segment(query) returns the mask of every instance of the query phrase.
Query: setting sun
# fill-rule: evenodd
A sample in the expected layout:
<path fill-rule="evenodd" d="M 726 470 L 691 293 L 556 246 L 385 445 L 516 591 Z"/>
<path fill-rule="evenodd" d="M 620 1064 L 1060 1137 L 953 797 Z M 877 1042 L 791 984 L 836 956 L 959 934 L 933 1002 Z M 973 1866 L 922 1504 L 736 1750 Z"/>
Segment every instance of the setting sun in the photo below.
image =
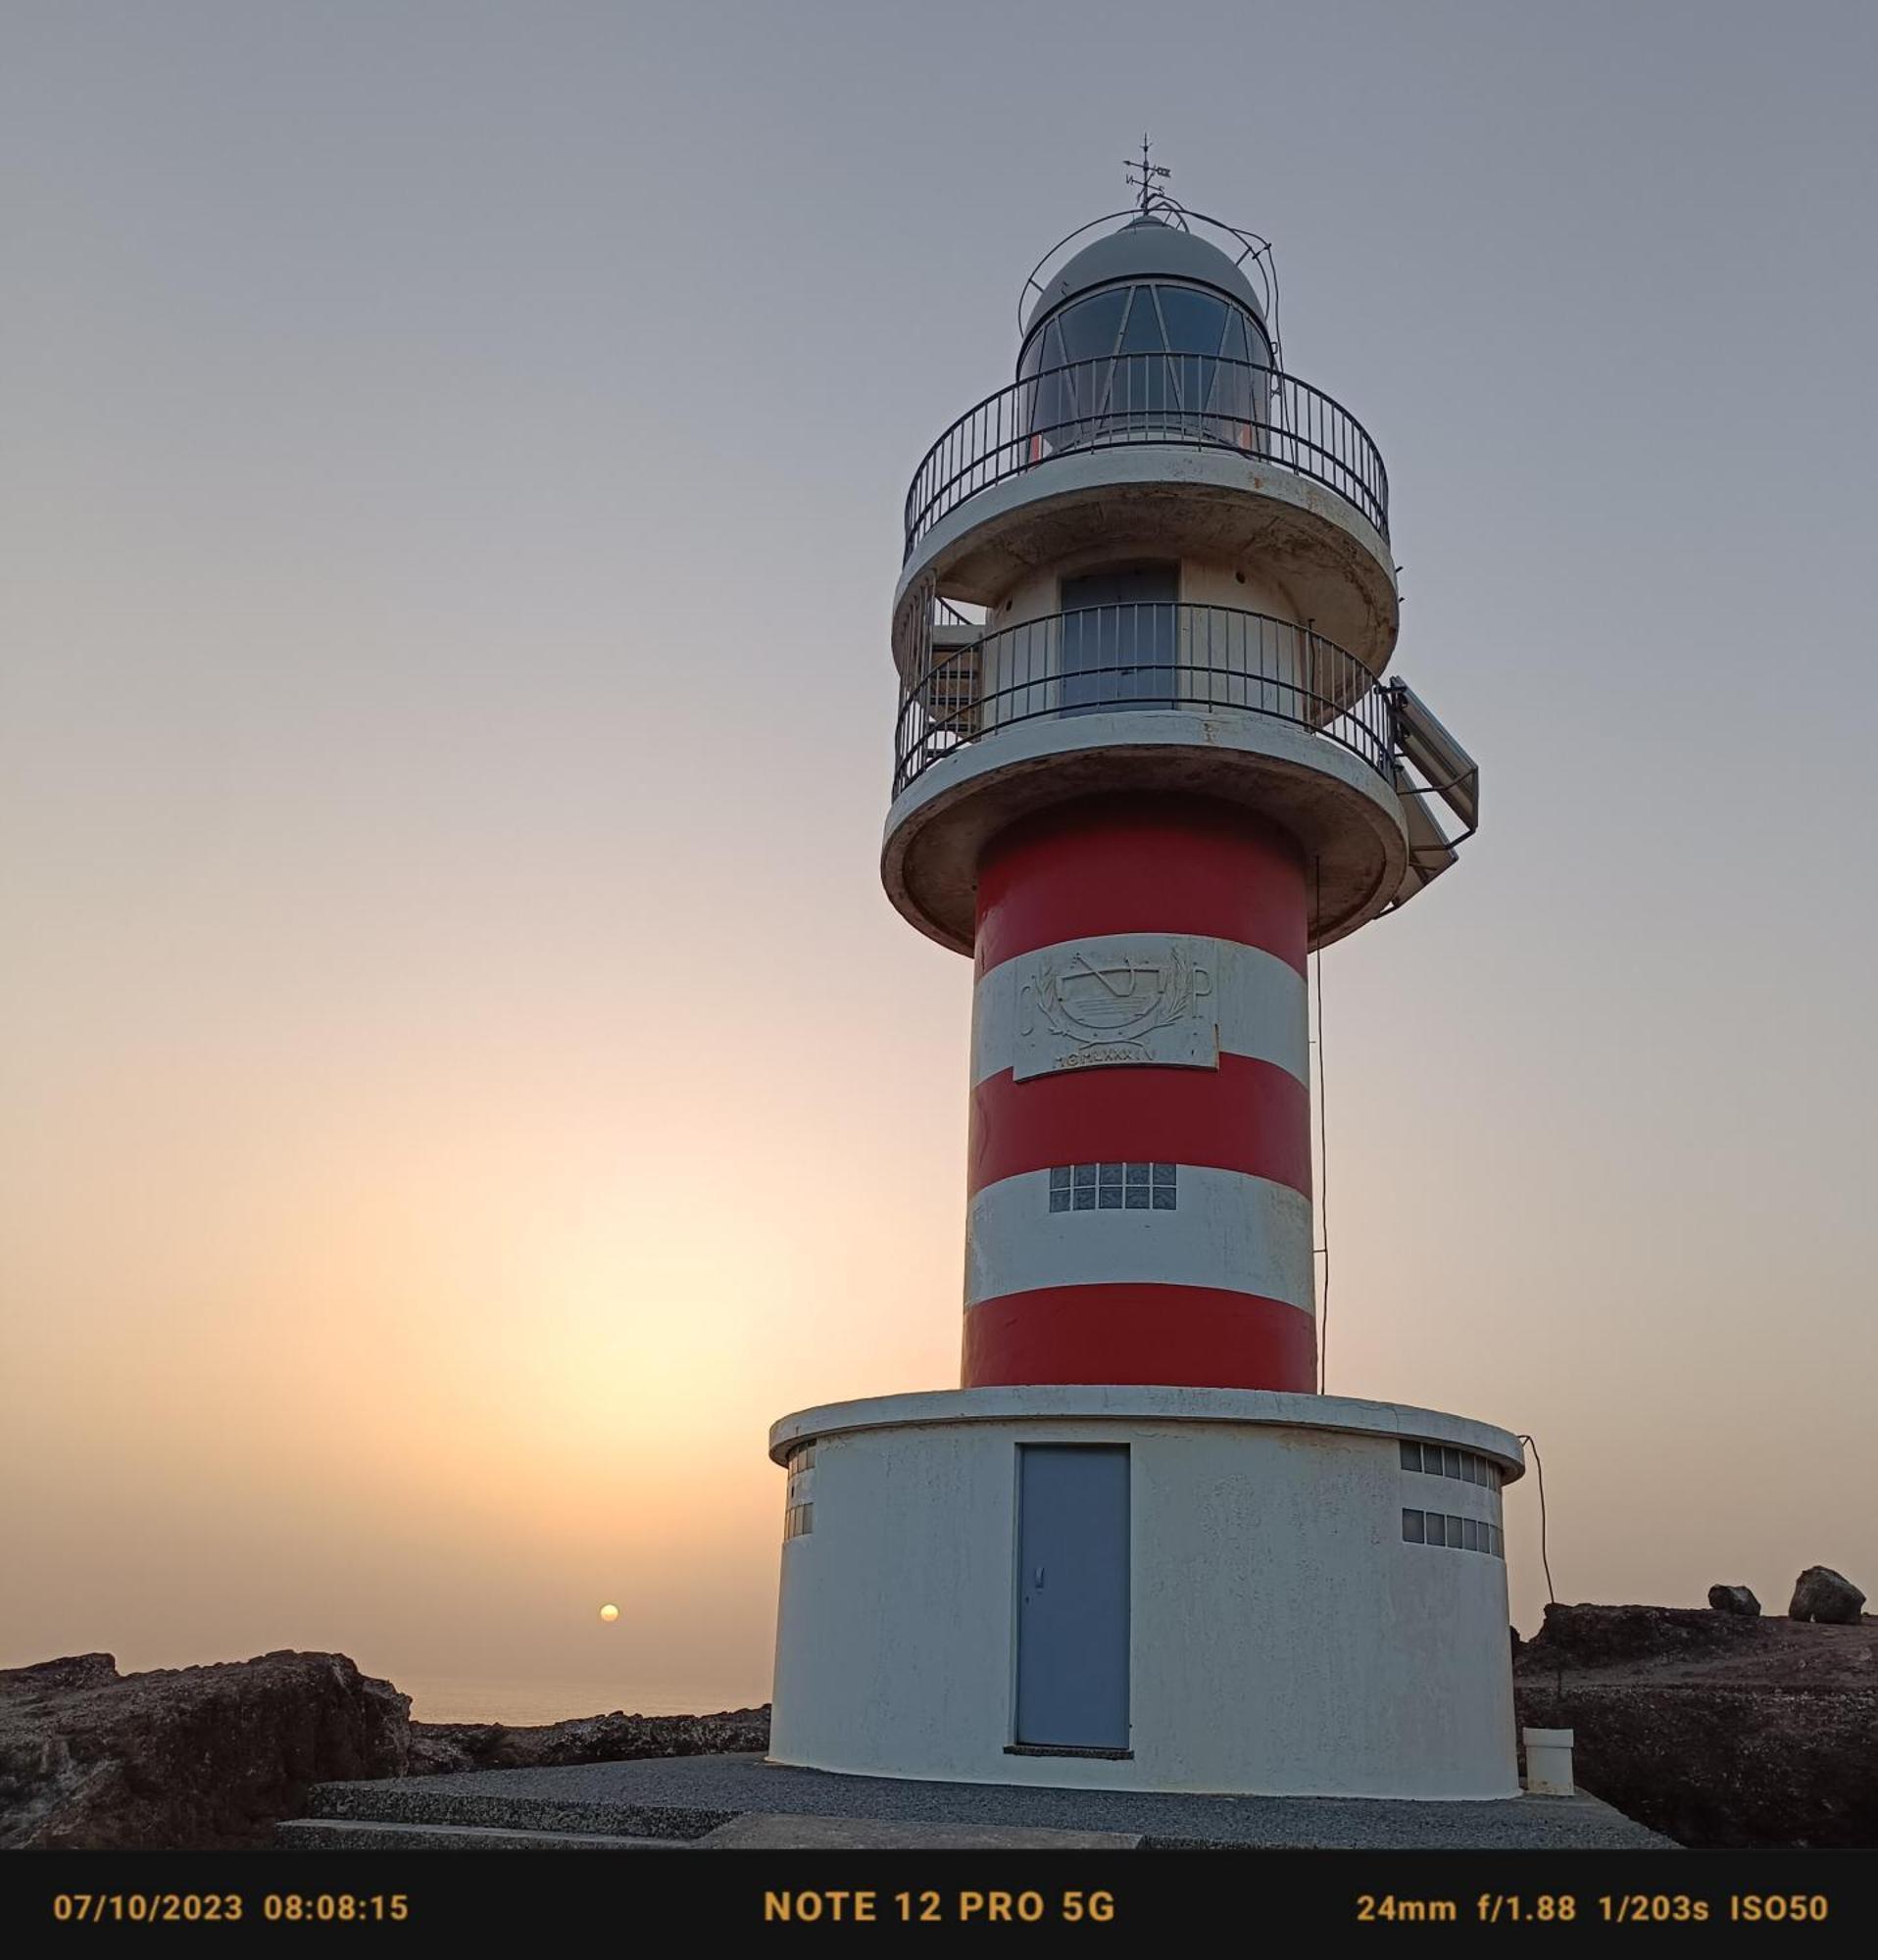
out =
<path fill-rule="evenodd" d="M 619 1617 L 619 1608 L 615 1604 L 610 1602 L 603 1605 L 599 1611 L 599 1617 L 604 1623 L 611 1624 L 618 1621 Z"/>

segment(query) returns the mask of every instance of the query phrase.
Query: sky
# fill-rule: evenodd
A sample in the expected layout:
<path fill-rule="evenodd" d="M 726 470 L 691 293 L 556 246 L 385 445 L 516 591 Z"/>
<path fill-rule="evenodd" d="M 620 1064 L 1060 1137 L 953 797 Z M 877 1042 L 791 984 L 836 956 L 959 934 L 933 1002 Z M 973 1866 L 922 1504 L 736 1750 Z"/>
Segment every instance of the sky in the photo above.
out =
<path fill-rule="evenodd" d="M 783 1494 L 766 1427 L 797 1406 L 957 1382 L 969 972 L 892 912 L 876 877 L 895 699 L 887 628 L 906 481 L 940 429 L 1010 377 L 1019 284 L 1057 237 L 1125 201 L 1121 162 L 1148 128 L 1178 195 L 1274 238 L 1288 366 L 1352 408 L 1383 450 L 1404 596 L 1401 671 L 1483 762 L 1483 828 L 1450 877 L 1323 957 L 1329 1388 L 1472 1414 L 1538 1439 L 1558 1596 L 1698 1604 L 1711 1582 L 1748 1582 L 1777 1611 L 1802 1566 L 1822 1561 L 1877 1593 L 1872 775 L 1878 729 L 1871 609 L 1876 13 L 1859 5 L 1119 4 L 384 0 L 0 3 L 0 1665 L 103 1647 L 128 1668 L 334 1647 L 380 1675 L 596 1681 L 723 1705 L 766 1696 Z M 1533 1478 L 1507 1495 L 1512 1617 L 1530 1633 L 1546 1595 Z"/>

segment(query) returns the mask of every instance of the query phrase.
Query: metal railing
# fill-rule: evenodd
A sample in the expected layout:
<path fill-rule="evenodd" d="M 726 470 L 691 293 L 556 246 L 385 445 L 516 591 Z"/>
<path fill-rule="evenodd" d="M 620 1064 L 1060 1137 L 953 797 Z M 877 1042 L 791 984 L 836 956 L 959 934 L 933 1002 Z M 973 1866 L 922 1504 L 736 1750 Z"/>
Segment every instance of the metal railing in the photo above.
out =
<path fill-rule="evenodd" d="M 913 478 L 905 509 L 906 558 L 942 517 L 990 486 L 1067 454 L 1126 444 L 1159 444 L 1233 450 L 1323 484 L 1349 503 L 1388 538 L 1388 477 L 1376 446 L 1356 418 L 1324 393 L 1275 369 L 1214 356 L 1145 353 L 1116 355 L 1052 368 L 1001 390 L 961 416 L 929 450 Z"/>
<path fill-rule="evenodd" d="M 934 763 L 964 746 L 1024 722 L 1120 710 L 1187 709 L 1260 714 L 1299 726 L 1353 753 L 1393 786 L 1394 727 L 1390 693 L 1356 656 L 1307 627 L 1257 612 L 1210 605 L 1142 602 L 1096 607 L 1034 618 L 992 633 L 958 651 L 927 655 L 903 685 L 896 726 L 893 793 L 897 797 Z"/>

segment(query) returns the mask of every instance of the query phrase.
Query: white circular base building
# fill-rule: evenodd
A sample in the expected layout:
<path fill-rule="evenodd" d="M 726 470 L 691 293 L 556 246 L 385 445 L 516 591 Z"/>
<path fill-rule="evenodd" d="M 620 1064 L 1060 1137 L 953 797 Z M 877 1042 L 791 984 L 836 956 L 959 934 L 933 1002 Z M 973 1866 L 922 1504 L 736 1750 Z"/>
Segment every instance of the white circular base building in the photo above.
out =
<path fill-rule="evenodd" d="M 839 1772 L 972 1782 L 1216 1792 L 1482 1800 L 1518 1793 L 1500 1486 L 1524 1470 L 1518 1440 L 1499 1429 L 1435 1411 L 1330 1396 L 1250 1390 L 1062 1385 L 948 1391 L 861 1400 L 795 1413 L 773 1426 L 769 1453 L 789 1470 L 771 1747 L 773 1761 Z"/>

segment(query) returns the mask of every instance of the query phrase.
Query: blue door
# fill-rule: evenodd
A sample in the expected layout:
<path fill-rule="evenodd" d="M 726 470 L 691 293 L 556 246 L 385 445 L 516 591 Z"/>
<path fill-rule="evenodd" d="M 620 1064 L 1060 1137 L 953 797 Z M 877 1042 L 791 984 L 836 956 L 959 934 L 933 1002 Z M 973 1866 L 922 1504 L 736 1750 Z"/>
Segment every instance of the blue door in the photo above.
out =
<path fill-rule="evenodd" d="M 1061 710 L 1065 713 L 1082 713 L 1121 705 L 1171 706 L 1180 694 L 1175 650 L 1179 567 L 1170 564 L 1063 579 L 1062 585 Z"/>
<path fill-rule="evenodd" d="M 1123 1751 L 1129 1748 L 1129 1450 L 1124 1446 L 1019 1446 L 1019 1580 L 1016 1738 L 1019 1745 Z"/>

